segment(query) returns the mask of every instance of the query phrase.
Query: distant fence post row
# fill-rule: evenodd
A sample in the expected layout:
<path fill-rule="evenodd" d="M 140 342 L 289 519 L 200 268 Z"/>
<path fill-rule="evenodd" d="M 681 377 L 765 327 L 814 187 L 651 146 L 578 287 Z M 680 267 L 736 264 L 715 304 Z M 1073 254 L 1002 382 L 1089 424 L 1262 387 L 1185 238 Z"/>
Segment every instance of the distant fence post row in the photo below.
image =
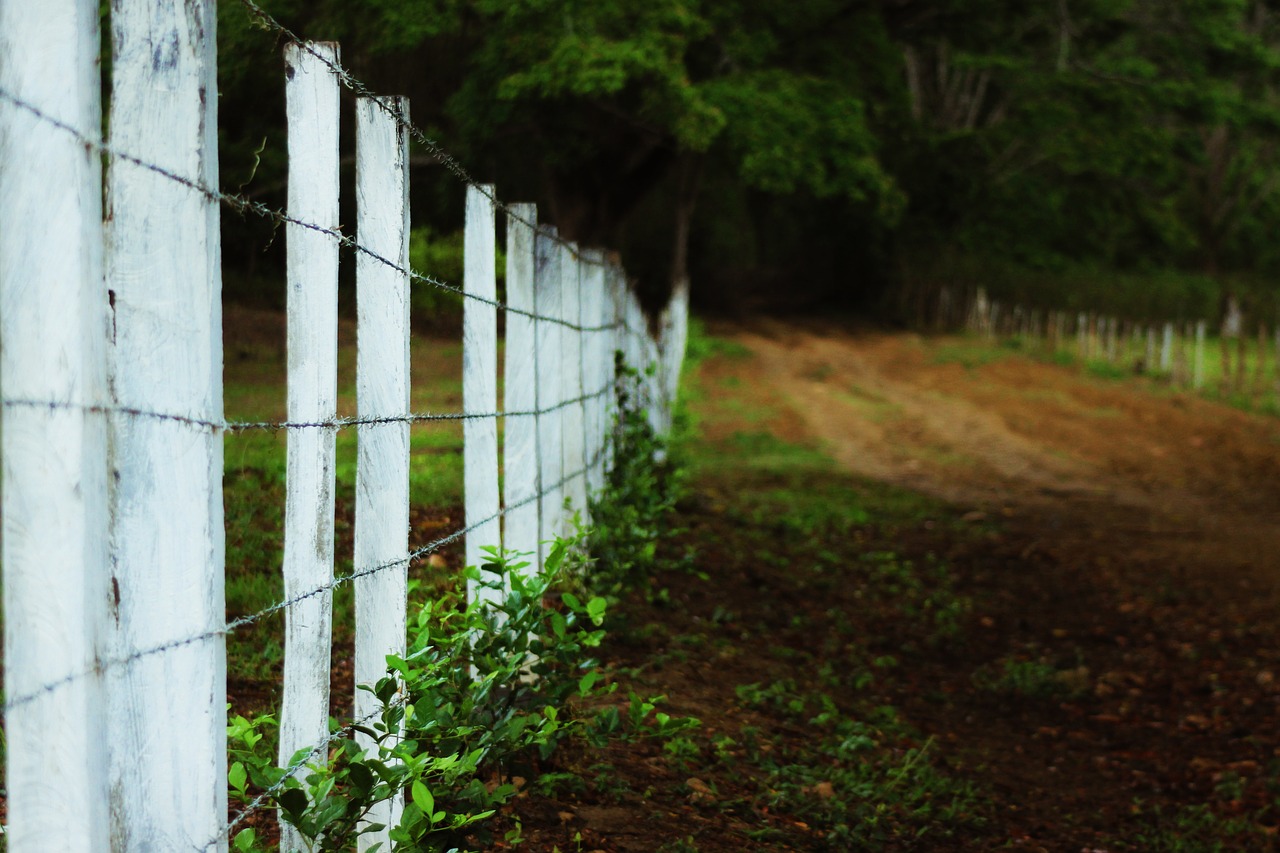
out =
<path fill-rule="evenodd" d="M 1017 339 L 1030 342 L 1051 353 L 1067 353 L 1081 361 L 1113 365 L 1119 370 L 1162 378 L 1174 384 L 1195 389 L 1213 388 L 1225 394 L 1260 396 L 1280 391 L 1280 326 L 1270 330 L 1264 322 L 1254 323 L 1255 335 L 1247 334 L 1244 320 L 1234 303 L 1218 329 L 1204 319 L 1177 321 L 1122 318 L 1092 311 L 1066 311 L 1005 304 L 989 298 L 983 288 L 978 288 L 967 298 L 958 298 L 946 287 L 939 292 L 935 324 L 939 328 L 958 328 L 993 339 Z M 1217 348 L 1211 350 L 1210 332 L 1218 334 Z"/>
<path fill-rule="evenodd" d="M 289 44 L 285 51 L 289 160 L 287 234 L 288 422 L 258 426 L 288 429 L 283 602 L 228 625 L 224 608 L 223 432 L 221 335 L 220 205 L 234 198 L 218 192 L 214 3 L 113 3 L 110 139 L 102 144 L 97 0 L 0 4 L 0 382 L 3 388 L 3 538 L 8 845 L 10 851 L 225 850 L 228 842 L 225 635 L 238 625 L 283 610 L 286 644 L 280 738 L 281 766 L 301 749 L 323 757 L 328 737 L 333 587 L 350 580 L 356 599 L 355 682 L 374 683 L 386 673 L 385 656 L 405 653 L 411 423 L 420 418 L 409 409 L 408 102 L 401 97 L 357 101 L 357 243 L 338 231 L 340 54 L 335 44 Z M 498 205 L 493 187 L 467 185 L 463 337 L 463 394 L 466 561 L 478 566 L 485 545 L 533 554 L 534 569 L 606 482 L 615 417 L 615 351 L 642 373 L 643 392 L 654 427 L 668 429 L 687 335 L 687 288 L 679 288 L 658 320 L 655 337 L 615 258 L 562 241 L 529 204 Z M 358 457 L 353 574 L 334 577 L 335 435 L 349 423 L 337 418 L 338 249 L 345 244 L 356 256 Z M 506 301 L 497 300 L 495 228 L 498 208 L 506 211 Z M 498 402 L 498 311 L 505 312 L 504 397 Z M 356 719 L 378 711 L 370 694 L 353 690 Z M 389 803 L 369 820 L 394 825 L 401 804 Z M 301 849 L 301 840 L 285 827 L 281 849 Z M 362 837 L 361 848 L 388 841 L 386 830 Z M 502 592 L 472 586 L 471 598 L 497 597 Z"/>

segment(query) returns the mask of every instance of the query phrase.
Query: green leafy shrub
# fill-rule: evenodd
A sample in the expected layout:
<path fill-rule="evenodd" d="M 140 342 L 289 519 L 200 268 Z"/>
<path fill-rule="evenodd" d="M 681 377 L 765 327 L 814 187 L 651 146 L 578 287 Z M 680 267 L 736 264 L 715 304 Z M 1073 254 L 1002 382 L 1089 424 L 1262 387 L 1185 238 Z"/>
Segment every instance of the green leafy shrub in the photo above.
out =
<path fill-rule="evenodd" d="M 612 436 L 614 466 L 609 473 L 604 495 L 591 504 L 592 527 L 587 538 L 594 562 L 590 582 L 599 593 L 616 598 L 623 589 L 635 588 L 647 590 L 658 558 L 658 542 L 664 536 L 672 536 L 671 524 L 674 510 L 683 488 L 681 468 L 672 457 L 670 444 L 655 432 L 649 421 L 646 409 L 649 402 L 643 398 L 642 373 L 624 364 L 619 353 L 616 390 L 619 414 Z"/>
<path fill-rule="evenodd" d="M 491 604 L 478 601 L 459 611 L 450 601 L 427 603 L 410 625 L 411 642 L 405 658 L 388 657 L 388 675 L 370 689 L 382 707 L 377 719 L 350 727 L 373 741 L 367 748 L 349 737 L 337 737 L 327 761 L 300 751 L 290 763 L 306 769 L 288 779 L 266 753 L 262 729 L 275 723 L 267 716 L 250 721 L 234 716 L 229 729 L 233 761 L 229 779 L 234 797 L 249 801 L 252 785 L 271 792 L 270 800 L 316 851 L 347 850 L 358 835 L 382 827 L 362 824 L 374 806 L 407 791 L 409 796 L 400 820 L 390 833 L 394 850 L 439 851 L 459 848 L 468 833 L 517 792 L 507 780 L 512 766 L 547 758 L 562 739 L 585 724 L 566 715 L 565 706 L 594 693 L 601 676 L 589 653 L 603 638 L 604 599 L 596 597 L 585 601 L 565 592 L 554 605 L 552 591 L 569 570 L 577 550 L 572 541 L 558 541 L 541 574 L 525 575 L 526 564 L 490 550 L 491 561 L 470 574 L 486 586 L 507 590 L 501 601 Z M 236 849 L 257 849 L 252 829 L 236 836 Z"/>

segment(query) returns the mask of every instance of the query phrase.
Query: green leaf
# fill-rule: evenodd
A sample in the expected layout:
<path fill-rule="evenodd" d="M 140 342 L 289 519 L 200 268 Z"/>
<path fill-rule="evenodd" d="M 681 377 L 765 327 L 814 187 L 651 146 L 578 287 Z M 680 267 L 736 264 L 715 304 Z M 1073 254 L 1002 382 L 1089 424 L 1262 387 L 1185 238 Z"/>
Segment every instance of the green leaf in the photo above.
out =
<path fill-rule="evenodd" d="M 562 593 L 562 598 L 566 605 L 572 610 L 576 612 L 580 612 L 583 609 L 580 601 L 573 593 L 567 592 Z"/>
<path fill-rule="evenodd" d="M 594 685 L 600 680 L 601 676 L 598 671 L 594 670 L 581 677 L 578 686 L 580 695 L 586 696 Z"/>
<path fill-rule="evenodd" d="M 277 796 L 277 801 L 281 808 L 290 819 L 292 823 L 296 823 L 303 813 L 307 810 L 309 803 L 307 796 L 301 789 L 291 788 L 280 792 Z"/>
<path fill-rule="evenodd" d="M 421 809 L 424 815 L 432 815 L 434 808 L 434 798 L 431 793 L 423 782 L 419 780 L 415 780 L 411 789 L 413 802 Z"/>
<path fill-rule="evenodd" d="M 247 782 L 247 773 L 243 764 L 238 761 L 232 764 L 228 774 L 228 778 L 232 788 L 242 793 L 245 791 Z"/>
<path fill-rule="evenodd" d="M 256 831 L 252 828 L 248 828 L 236 834 L 234 845 L 235 850 L 243 851 L 247 851 L 251 850 L 256 840 Z"/>
<path fill-rule="evenodd" d="M 602 597 L 594 597 L 589 602 L 586 608 L 588 616 L 595 625 L 599 626 L 603 621 L 607 606 L 607 601 Z"/>

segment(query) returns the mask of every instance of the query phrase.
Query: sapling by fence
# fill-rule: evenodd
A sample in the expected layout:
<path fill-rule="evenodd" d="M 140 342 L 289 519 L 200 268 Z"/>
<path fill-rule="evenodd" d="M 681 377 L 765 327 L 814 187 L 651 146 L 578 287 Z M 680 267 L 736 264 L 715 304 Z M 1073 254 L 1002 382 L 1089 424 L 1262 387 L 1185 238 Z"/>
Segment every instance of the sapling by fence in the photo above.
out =
<path fill-rule="evenodd" d="M 306 789 L 307 774 L 328 774 L 327 755 L 386 753 L 387 794 L 350 816 L 359 849 L 411 840 L 437 823 L 415 784 L 402 805 L 398 787 L 421 763 L 410 708 L 423 703 L 407 679 L 406 602 L 409 571 L 460 539 L 473 566 L 503 552 L 503 530 L 532 555 L 517 583 L 501 557 L 503 584 L 472 578 L 468 605 L 518 626 L 526 616 L 509 612 L 560 557 L 552 545 L 601 488 L 618 450 L 605 441 L 609 367 L 592 361 L 622 351 L 652 386 L 650 420 L 665 424 L 684 339 L 664 330 L 656 341 L 617 265 L 538 226 L 532 205 L 507 206 L 411 124 L 405 99 L 377 95 L 340 65 L 337 45 L 305 43 L 246 0 L 258 22 L 284 39 L 291 178 L 287 211 L 218 188 L 213 3 L 188 4 L 186 16 L 137 0 L 113 2 L 110 139 L 101 139 L 95 2 L 66 0 L 49 9 L 11 3 L 0 8 L 0 42 L 12 46 L 0 71 L 0 201 L 5 219 L 0 287 L 4 400 L 7 810 L 12 851 L 117 849 L 222 849 L 273 802 L 289 815 L 324 808 L 325 787 Z M 282 228 L 289 248 L 287 420 L 229 423 L 223 414 L 219 208 Z M 287 436 L 283 558 L 277 600 L 229 617 L 224 606 L 223 438 L 257 432 Z M 285 654 L 280 736 L 271 738 L 273 772 L 226 771 L 226 637 L 282 618 Z M 458 286 L 409 267 L 408 153 L 410 138 L 428 146 L 466 187 L 464 281 Z M 434 288 L 463 305 L 463 410 L 411 411 L 409 309 L 414 285 Z M 410 542 L 411 426 L 463 422 L 464 526 L 422 542 Z M 344 248 L 356 271 L 356 418 L 338 417 L 337 271 Z M 332 596 L 354 588 L 354 683 L 335 688 L 355 706 L 351 722 L 329 729 Z M 338 221 L 338 100 L 341 88 L 356 94 L 356 235 L 348 237 Z M 333 549 L 343 430 L 356 431 L 353 550 L 349 558 Z M 507 214 L 511 302 L 496 299 L 496 213 Z M 497 311 L 520 357 L 508 360 L 504 409 L 497 398 Z M 305 846 L 315 825 L 286 821 L 284 847 Z M 686 303 L 676 299 L 660 329 L 681 329 Z M 227 822 L 227 780 L 248 802 Z M 50 198 L 62 205 L 56 227 L 42 213 Z M 50 721 L 65 723 L 65 737 L 42 736 Z M 476 645 L 467 664 L 486 683 Z M 544 614 L 558 640 L 564 615 Z M 506 464 L 507 495 L 498 495 L 499 464 Z M 107 214 L 88 200 L 102 197 L 104 157 Z M 507 420 L 507 446 L 499 447 L 497 420 Z M 174 32 L 156 53 L 154 32 Z"/>
<path fill-rule="evenodd" d="M 477 826 L 518 791 L 510 781 L 513 760 L 532 764 L 549 756 L 562 739 L 591 725 L 589 717 L 575 718 L 567 707 L 604 687 L 591 656 L 603 637 L 604 598 L 580 599 L 569 592 L 552 596 L 564 578 L 582 572 L 574 565 L 582 551 L 574 541 L 558 540 L 548 552 L 548 564 L 536 575 L 527 561 L 489 549 L 484 564 L 468 571 L 468 584 L 487 587 L 494 595 L 474 598 L 461 610 L 455 598 L 426 603 L 411 622 L 408 654 L 388 657 L 386 675 L 366 690 L 378 709 L 372 719 L 359 726 L 368 743 L 342 737 L 331 760 L 307 760 L 306 771 L 281 782 L 280 772 L 261 748 L 262 734 L 274 721 L 269 717 L 233 720 L 233 794 L 249 802 L 255 789 L 278 788 L 271 796 L 290 828 L 312 850 L 345 850 L 374 835 L 387 839 L 390 848 L 430 851 L 460 848 L 468 834 L 485 832 Z M 385 832 L 369 819 L 406 790 L 411 794 L 396 825 Z M 237 850 L 260 850 L 258 833 L 250 827 L 235 837 Z"/>

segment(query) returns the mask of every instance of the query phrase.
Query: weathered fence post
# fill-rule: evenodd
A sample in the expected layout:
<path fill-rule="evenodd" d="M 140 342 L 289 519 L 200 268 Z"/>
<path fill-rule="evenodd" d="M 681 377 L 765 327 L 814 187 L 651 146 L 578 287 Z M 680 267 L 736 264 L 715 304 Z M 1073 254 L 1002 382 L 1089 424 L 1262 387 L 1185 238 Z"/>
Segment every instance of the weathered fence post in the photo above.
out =
<path fill-rule="evenodd" d="M 469 414 L 489 414 L 497 411 L 497 386 L 496 237 L 492 186 L 468 186 L 466 196 L 464 243 L 464 288 L 467 295 L 463 307 L 463 410 Z M 499 507 L 497 420 L 491 416 L 464 420 L 464 493 L 466 526 L 465 549 L 466 565 L 480 569 L 488 560 L 482 547 L 501 547 Z M 468 580 L 468 601 L 501 601 L 505 592 L 472 580 Z"/>
<path fill-rule="evenodd" d="M 1254 396 L 1260 396 L 1265 392 L 1267 368 L 1267 360 L 1268 338 L 1265 323 L 1259 321 L 1256 334 L 1257 342 L 1257 358 L 1254 371 Z"/>
<path fill-rule="evenodd" d="M 1273 361 L 1276 366 L 1275 372 L 1276 374 L 1276 385 L 1277 393 L 1280 393 L 1280 316 L 1278 316 L 1274 332 L 1273 357 Z"/>
<path fill-rule="evenodd" d="M 606 271 L 606 297 L 605 316 L 614 326 L 606 340 L 606 380 L 609 391 L 606 396 L 605 419 L 607 432 L 604 465 L 606 476 L 612 471 L 616 447 L 617 421 L 620 416 L 617 391 L 618 377 L 618 360 L 621 353 L 625 352 L 626 343 L 625 288 L 625 274 L 616 255 L 610 254 Z"/>
<path fill-rule="evenodd" d="M 507 220 L 506 293 L 504 387 L 504 412 L 535 412 L 538 406 L 535 321 L 530 315 L 534 313 L 535 240 L 534 231 L 537 216 L 535 204 L 512 204 Z M 537 417 L 531 414 L 505 417 L 503 437 L 503 496 L 506 509 L 503 533 L 504 546 L 512 552 L 529 556 L 530 566 L 524 571 L 527 575 L 539 572 L 539 471 Z"/>
<path fill-rule="evenodd" d="M 582 398 L 583 392 L 581 312 L 582 262 L 576 244 L 561 245 L 562 259 L 561 318 L 567 325 L 562 328 L 563 343 L 561 351 L 562 397 L 566 402 L 563 417 L 563 475 L 566 479 L 565 492 L 568 502 L 560 532 L 564 534 L 571 532 L 573 513 L 579 513 L 582 520 L 587 522 L 584 426 L 585 418 Z"/>
<path fill-rule="evenodd" d="M 1192 327 L 1189 322 L 1183 321 L 1180 327 L 1176 330 L 1175 337 L 1174 384 L 1185 386 L 1189 384 L 1190 370 L 1187 347 L 1192 335 Z"/>
<path fill-rule="evenodd" d="M 606 363 L 607 353 L 606 340 L 608 332 L 605 328 L 605 255 L 601 249 L 583 250 L 583 278 L 582 325 L 590 329 L 583 332 L 581 361 L 584 369 L 584 394 L 592 395 L 585 401 L 585 454 L 588 468 L 587 489 L 589 498 L 594 499 L 600 495 L 604 485 L 603 450 L 607 427 L 605 417 L 606 397 L 602 393 L 607 381 Z"/>
<path fill-rule="evenodd" d="M 689 299 L 689 281 L 683 278 L 673 289 L 667 309 L 668 319 L 664 331 L 661 356 L 666 411 L 664 419 L 666 432 L 670 432 L 673 423 L 681 373 L 687 343 Z"/>
<path fill-rule="evenodd" d="M 220 428 L 121 412 L 112 419 L 113 468 L 111 605 L 116 638 L 112 658 L 136 658 L 108 673 L 113 851 L 224 849 L 227 811 L 224 538 L 222 501 L 223 437 Z M 113 339 L 111 362 L 114 402 L 119 406 L 218 424 L 223 421 L 219 204 L 211 195 L 115 156 L 108 163 L 106 266 Z M 209 0 L 191 0 L 179 6 L 149 0 L 115 0 L 112 5 L 111 145 L 206 188 L 218 188 L 215 4 Z"/>
<path fill-rule="evenodd" d="M 1204 386 L 1205 374 L 1205 351 L 1207 324 L 1206 320 L 1198 320 L 1195 326 L 1195 346 L 1193 366 L 1193 387 L 1198 389 Z"/>
<path fill-rule="evenodd" d="M 284 598 L 290 601 L 319 588 L 326 591 L 298 600 L 285 611 L 285 648 L 280 726 L 279 763 L 286 768 L 297 751 L 311 749 L 327 737 L 330 690 L 332 600 L 335 494 L 335 428 L 310 427 L 287 432 L 287 483 L 283 562 Z M 332 421 L 337 416 L 337 327 L 339 243 L 334 237 L 291 223 L 286 226 L 287 256 L 288 420 L 296 424 Z M 337 63 L 338 47 L 334 43 L 301 45 L 291 43 L 285 47 L 286 99 L 288 125 L 288 210 L 290 217 L 336 231 L 339 225 L 339 82 L 324 60 Z M 301 834 L 282 821 L 280 848 L 288 853 L 305 849 Z"/>
<path fill-rule="evenodd" d="M 554 226 L 539 226 L 535 238 L 535 252 L 534 305 L 539 318 L 536 322 L 537 408 L 537 434 L 541 484 L 539 565 L 544 567 L 551 543 L 561 532 L 560 521 L 563 511 L 563 421 L 561 367 L 562 325 L 549 318 L 559 318 L 561 311 L 562 253 Z"/>
<path fill-rule="evenodd" d="M 637 300 L 637 306 L 641 319 L 641 328 L 645 330 L 640 336 L 641 361 L 644 367 L 643 377 L 649 424 L 655 435 L 660 436 L 665 435 L 662 393 L 660 355 L 656 338 L 649 331 L 648 323 L 643 314 L 641 303 Z M 656 456 L 661 456 L 660 450 Z"/>
<path fill-rule="evenodd" d="M 405 418 L 410 407 L 408 250 L 409 246 L 407 98 L 388 98 L 383 102 L 398 114 L 399 120 L 371 97 L 357 100 L 357 241 L 369 251 L 402 267 L 395 269 L 364 252 L 357 253 L 357 403 L 359 418 Z M 355 516 L 354 571 L 371 573 L 354 580 L 356 619 L 354 678 L 356 685 L 374 685 L 387 674 L 386 655 L 405 653 L 409 500 L 409 423 L 402 421 L 359 425 Z M 367 822 L 396 826 L 403 807 L 400 796 L 375 806 L 366 817 Z M 358 720 L 376 712 L 380 703 L 370 692 L 356 689 L 355 715 Z M 389 849 L 388 829 L 359 836 L 361 852 L 378 843 Z M 369 749 L 372 740 L 357 732 L 357 741 Z"/>
<path fill-rule="evenodd" d="M 1160 359 L 1159 364 L 1161 372 L 1167 374 L 1172 373 L 1173 340 L 1174 330 L 1172 322 L 1166 321 L 1163 326 L 1161 343 L 1160 348 Z"/>
<path fill-rule="evenodd" d="M 107 794 L 107 738 L 102 716 L 103 682 L 94 671 L 104 628 L 109 591 L 106 418 L 99 408 L 108 403 L 105 367 L 107 323 L 102 254 L 101 161 L 99 151 L 13 103 L 0 102 L 0 294 L 0 382 L 8 400 L 34 403 L 3 408 L 3 552 L 5 713 L 8 850 L 17 853 L 52 850 L 86 853 L 108 849 Z M 98 2 L 0 3 L 0 87 L 92 140 L 101 134 Z M 41 685 L 69 680 L 56 691 L 41 692 Z"/>

